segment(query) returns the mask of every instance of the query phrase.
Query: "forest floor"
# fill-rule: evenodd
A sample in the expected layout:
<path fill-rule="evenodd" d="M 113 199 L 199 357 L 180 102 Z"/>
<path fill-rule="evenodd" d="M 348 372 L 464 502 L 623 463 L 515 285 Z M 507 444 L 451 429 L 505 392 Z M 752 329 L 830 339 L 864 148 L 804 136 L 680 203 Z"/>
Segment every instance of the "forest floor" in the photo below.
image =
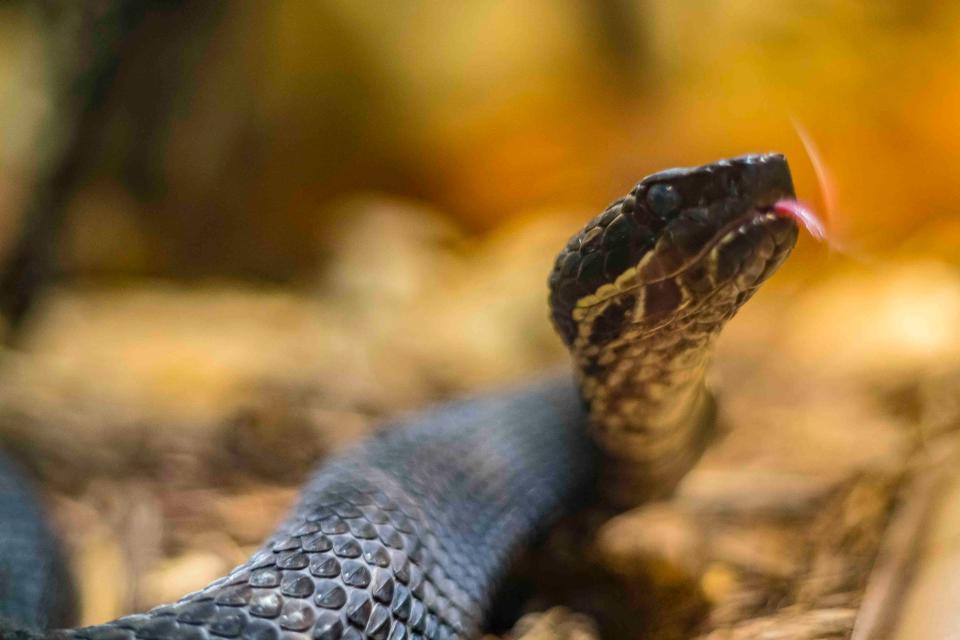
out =
<path fill-rule="evenodd" d="M 479 244 L 469 244 L 447 227 L 389 202 L 369 202 L 332 246 L 344 248 L 309 290 L 290 291 L 223 282 L 187 286 L 158 281 L 88 282 L 58 289 L 47 298 L 21 348 L 6 355 L 0 367 L 0 435 L 39 478 L 71 558 L 81 598 L 81 623 L 93 623 L 175 599 L 206 584 L 246 558 L 280 519 L 315 462 L 377 429 L 385 420 L 442 398 L 520 380 L 565 363 L 564 351 L 547 323 L 544 288 L 551 255 L 577 223 L 557 215 L 527 219 Z M 955 564 L 960 563 L 957 456 L 960 393 L 960 272 L 939 262 L 891 260 L 879 265 L 838 264 L 770 285 L 743 310 L 722 337 L 711 379 L 721 404 L 720 434 L 673 498 L 611 517 L 592 512 L 579 524 L 562 524 L 526 562 L 556 561 L 577 588 L 534 590 L 521 607 L 526 614 L 504 638 L 780 639 L 936 637 L 955 613 L 938 593 L 960 590 Z M 568 552 L 573 537 L 589 536 L 586 558 Z"/>

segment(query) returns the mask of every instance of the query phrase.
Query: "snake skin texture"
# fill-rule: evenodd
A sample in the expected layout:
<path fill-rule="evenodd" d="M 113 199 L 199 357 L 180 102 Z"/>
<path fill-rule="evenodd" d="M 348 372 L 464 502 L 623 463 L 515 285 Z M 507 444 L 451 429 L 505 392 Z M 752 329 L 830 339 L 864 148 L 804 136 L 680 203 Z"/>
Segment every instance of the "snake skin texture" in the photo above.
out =
<path fill-rule="evenodd" d="M 76 640 L 199 640 L 223 638 L 250 640 L 361 640 L 447 640 L 477 637 L 496 585 L 520 548 L 588 485 L 596 458 L 583 428 L 584 412 L 573 381 L 558 380 L 445 406 L 386 429 L 381 436 L 321 467 L 304 489 L 295 512 L 253 557 L 221 580 L 175 604 L 99 626 L 52 633 L 51 637 Z"/>
<path fill-rule="evenodd" d="M 735 312 L 786 258 L 797 237 L 796 221 L 777 213 L 773 204 L 794 194 L 785 158 L 766 153 L 650 175 L 577 234 L 562 252 L 549 279 L 552 318 L 573 356 L 579 382 L 552 380 L 443 406 L 385 429 L 382 434 L 323 464 L 302 491 L 298 507 L 256 554 L 226 577 L 173 604 L 94 627 L 39 632 L 35 637 L 79 640 L 469 640 L 479 636 L 498 585 L 523 547 L 595 484 L 621 486 L 628 499 L 675 482 L 696 458 L 698 437 L 709 418 L 703 377 L 716 335 Z M 27 576 L 14 588 L 36 594 L 29 578 L 50 559 L 22 554 L 11 576 Z M 19 551 L 2 540 L 0 555 L 16 555 Z M 47 621 L 39 617 L 22 621 L 42 630 Z"/>
<path fill-rule="evenodd" d="M 67 623 L 72 614 L 71 601 L 72 592 L 61 553 L 43 515 L 40 502 L 15 462 L 0 454 L 0 540 L 3 546 L 0 552 L 0 617 L 13 624 L 28 625 L 40 628 Z"/>

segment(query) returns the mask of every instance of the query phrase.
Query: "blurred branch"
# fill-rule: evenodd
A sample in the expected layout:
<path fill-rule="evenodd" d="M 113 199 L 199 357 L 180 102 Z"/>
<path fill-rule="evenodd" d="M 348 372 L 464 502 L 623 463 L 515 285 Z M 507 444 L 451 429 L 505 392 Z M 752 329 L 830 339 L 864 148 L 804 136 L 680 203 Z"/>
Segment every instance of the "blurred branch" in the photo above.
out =
<path fill-rule="evenodd" d="M 638 91 L 644 73 L 651 62 L 648 43 L 645 37 L 647 30 L 646 20 L 649 8 L 646 2 L 639 0 L 598 0 L 591 2 L 587 2 L 584 6 L 593 21 L 598 33 L 603 58 L 613 73 L 618 88 L 628 94 Z"/>
<path fill-rule="evenodd" d="M 918 544 L 930 524 L 932 513 L 943 496 L 950 469 L 942 465 L 935 468 L 921 471 L 906 487 L 901 498 L 900 505 L 893 515 L 885 533 L 883 542 L 869 579 L 850 640 L 882 640 L 890 637 L 902 610 L 905 594 L 915 573 L 915 566 L 920 549 Z"/>
<path fill-rule="evenodd" d="M 57 245 L 64 222 L 66 200 L 81 178 L 84 158 L 96 140 L 104 117 L 103 103 L 134 31 L 148 13 L 161 7 L 165 10 L 178 6 L 178 2 L 157 3 L 140 0 L 104 0 L 81 2 L 57 2 L 52 0 L 25 5 L 34 14 L 47 40 L 51 81 L 48 89 L 52 108 L 35 147 L 39 157 L 30 197 L 20 216 L 20 230 L 0 269 L 0 312 L 8 322 L 7 342 L 13 340 L 40 292 L 55 272 Z"/>

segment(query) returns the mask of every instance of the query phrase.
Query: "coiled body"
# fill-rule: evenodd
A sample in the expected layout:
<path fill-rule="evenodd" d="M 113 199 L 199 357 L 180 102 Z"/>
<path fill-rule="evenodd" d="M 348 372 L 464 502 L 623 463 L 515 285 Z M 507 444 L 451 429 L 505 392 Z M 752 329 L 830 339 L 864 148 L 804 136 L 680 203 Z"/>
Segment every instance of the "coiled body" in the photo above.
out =
<path fill-rule="evenodd" d="M 319 639 L 475 638 L 504 568 L 535 532 L 549 522 L 587 486 L 597 457 L 583 427 L 584 411 L 572 380 L 558 379 L 443 406 L 385 429 L 378 437 L 322 466 L 303 490 L 297 507 L 259 552 L 225 578 L 175 604 L 99 626 L 52 633 L 48 637 L 96 640 L 243 638 L 247 640 L 310 637 Z"/>
<path fill-rule="evenodd" d="M 724 324 L 786 257 L 796 239 L 796 224 L 773 210 L 774 203 L 793 194 L 789 171 L 781 155 L 751 156 L 649 176 L 580 231 L 560 254 L 549 280 L 551 317 L 574 357 L 578 381 L 552 380 L 437 408 L 384 430 L 383 434 L 322 465 L 303 490 L 297 507 L 260 551 L 226 577 L 174 604 L 98 626 L 41 633 L 62 640 L 213 640 L 218 637 L 251 640 L 441 640 L 474 638 L 480 633 L 497 585 L 522 547 L 591 486 L 599 457 L 591 432 L 608 460 L 605 480 L 620 503 L 667 491 L 695 461 L 710 414 L 703 378 L 714 340 Z M 13 576 L 31 576 L 29 563 L 43 561 L 24 555 Z M 17 556 L 16 540 L 7 540 L 0 553 Z M 41 628 L 45 621 L 24 616 L 21 622 Z"/>

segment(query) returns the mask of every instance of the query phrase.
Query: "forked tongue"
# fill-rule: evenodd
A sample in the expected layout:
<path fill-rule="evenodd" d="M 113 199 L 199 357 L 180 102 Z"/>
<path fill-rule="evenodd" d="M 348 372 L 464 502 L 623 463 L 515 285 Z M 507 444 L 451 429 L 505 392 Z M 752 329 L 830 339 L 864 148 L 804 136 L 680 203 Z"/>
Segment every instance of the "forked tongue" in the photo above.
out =
<path fill-rule="evenodd" d="M 773 211 L 780 215 L 790 217 L 802 225 L 813 238 L 819 241 L 824 241 L 827 236 L 826 228 L 822 220 L 808 207 L 797 200 L 788 198 L 785 198 L 777 201 L 773 205 Z"/>

